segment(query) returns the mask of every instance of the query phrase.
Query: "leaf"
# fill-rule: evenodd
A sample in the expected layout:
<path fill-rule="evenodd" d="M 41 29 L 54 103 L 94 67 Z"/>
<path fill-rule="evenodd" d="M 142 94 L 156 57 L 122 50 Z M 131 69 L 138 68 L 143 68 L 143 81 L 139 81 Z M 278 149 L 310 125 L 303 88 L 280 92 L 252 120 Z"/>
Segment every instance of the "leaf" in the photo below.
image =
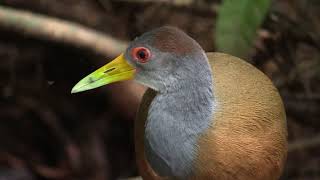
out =
<path fill-rule="evenodd" d="M 263 21 L 272 1 L 270 0 L 224 0 L 219 10 L 218 17 L 216 25 L 215 38 L 215 44 L 218 51 L 227 53 L 236 56 L 243 58 L 246 58 L 250 51 L 255 37 L 256 38 L 257 30 Z"/>

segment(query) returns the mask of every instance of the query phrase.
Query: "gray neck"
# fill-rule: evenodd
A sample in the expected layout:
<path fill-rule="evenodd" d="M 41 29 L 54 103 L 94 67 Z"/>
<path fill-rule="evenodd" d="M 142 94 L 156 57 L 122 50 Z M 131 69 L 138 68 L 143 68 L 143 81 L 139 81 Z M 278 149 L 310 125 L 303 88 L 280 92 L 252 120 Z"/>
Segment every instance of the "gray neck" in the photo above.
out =
<path fill-rule="evenodd" d="M 145 130 L 145 147 L 147 159 L 153 169 L 161 176 L 175 177 L 180 179 L 184 179 L 192 174 L 193 164 L 197 151 L 197 141 L 200 135 L 210 126 L 214 103 L 213 96 L 211 70 L 206 58 L 205 61 L 205 66 L 195 66 L 187 71 L 189 75 L 179 78 L 179 82 L 174 82 L 170 85 L 165 86 L 169 89 L 159 92 L 150 105 Z M 181 71 L 185 72 L 185 69 Z"/>

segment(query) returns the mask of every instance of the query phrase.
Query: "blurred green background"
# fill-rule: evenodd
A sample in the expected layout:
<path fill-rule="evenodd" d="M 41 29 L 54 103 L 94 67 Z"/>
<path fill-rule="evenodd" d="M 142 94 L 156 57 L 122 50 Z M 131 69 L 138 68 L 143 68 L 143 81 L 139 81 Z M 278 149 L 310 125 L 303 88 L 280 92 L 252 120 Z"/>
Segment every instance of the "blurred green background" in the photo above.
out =
<path fill-rule="evenodd" d="M 165 25 L 171 25 L 181 28 L 197 41 L 207 51 L 223 51 L 244 58 L 257 67 L 270 77 L 279 90 L 285 104 L 287 114 L 289 137 L 289 147 L 288 160 L 282 178 L 284 180 L 313 180 L 320 179 L 320 24 L 320 1 L 316 0 L 198 0 L 63 0 L 56 1 L 47 0 L 0 0 L 0 176 L 0 180 L 70 180 L 102 180 L 138 176 L 134 153 L 133 128 L 135 113 L 145 88 L 133 82 L 122 82 L 71 96 L 70 91 L 73 85 L 84 76 L 101 66 L 125 49 L 127 42 L 147 31 Z"/>

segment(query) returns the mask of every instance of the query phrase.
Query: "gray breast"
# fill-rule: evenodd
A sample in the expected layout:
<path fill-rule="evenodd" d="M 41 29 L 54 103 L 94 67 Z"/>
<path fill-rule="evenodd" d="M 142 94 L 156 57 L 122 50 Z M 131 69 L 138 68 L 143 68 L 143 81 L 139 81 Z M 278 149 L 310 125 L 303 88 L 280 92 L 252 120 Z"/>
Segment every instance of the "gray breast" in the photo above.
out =
<path fill-rule="evenodd" d="M 146 123 L 145 136 L 145 151 L 147 160 L 156 173 L 162 176 L 176 177 L 184 179 L 185 178 L 192 174 L 192 168 L 196 155 L 196 143 L 198 138 L 204 130 L 208 128 L 210 124 L 210 119 L 212 112 L 212 96 L 209 92 L 207 97 L 203 94 L 196 95 L 195 93 L 189 94 L 190 91 L 180 91 L 175 93 L 165 94 L 160 94 L 155 97 L 150 106 Z"/>

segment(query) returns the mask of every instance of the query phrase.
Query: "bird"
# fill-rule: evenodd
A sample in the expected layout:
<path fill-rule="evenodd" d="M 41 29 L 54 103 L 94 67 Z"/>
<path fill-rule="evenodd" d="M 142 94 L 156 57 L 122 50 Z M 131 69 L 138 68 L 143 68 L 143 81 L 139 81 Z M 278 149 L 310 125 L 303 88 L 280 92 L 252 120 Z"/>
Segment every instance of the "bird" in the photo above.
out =
<path fill-rule="evenodd" d="M 144 33 L 132 41 L 124 52 L 112 61 L 82 79 L 73 87 L 71 92 L 75 93 L 92 89 L 115 82 L 132 79 L 148 88 L 142 98 L 135 123 L 135 151 L 139 172 L 143 179 L 152 180 L 172 179 L 219 180 L 275 180 L 280 178 L 285 164 L 287 153 L 287 126 L 284 105 L 277 89 L 266 75 L 246 61 L 228 54 L 216 52 L 205 52 L 201 46 L 192 38 L 180 29 L 170 26 L 163 26 Z"/>

